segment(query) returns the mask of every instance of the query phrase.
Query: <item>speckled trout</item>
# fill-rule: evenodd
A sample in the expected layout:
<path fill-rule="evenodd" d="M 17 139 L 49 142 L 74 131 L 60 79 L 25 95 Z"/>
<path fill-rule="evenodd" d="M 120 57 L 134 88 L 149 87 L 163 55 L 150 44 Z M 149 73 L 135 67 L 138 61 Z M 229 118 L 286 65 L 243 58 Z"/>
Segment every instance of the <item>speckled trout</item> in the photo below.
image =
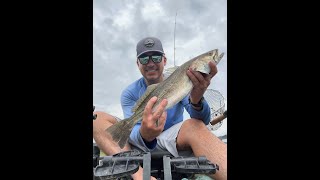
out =
<path fill-rule="evenodd" d="M 218 49 L 214 49 L 191 59 L 180 66 L 176 66 L 174 71 L 163 81 L 157 84 L 153 84 L 148 86 L 145 92 L 138 100 L 132 110 L 134 114 L 130 117 L 122 120 L 118 122 L 106 129 L 107 133 L 109 133 L 112 137 L 113 141 L 117 142 L 121 149 L 125 146 L 126 143 L 135 124 L 142 119 L 143 113 L 148 101 L 154 96 L 157 96 L 157 101 L 154 105 L 152 110 L 155 111 L 155 110 L 163 99 L 167 99 L 168 103 L 164 110 L 166 110 L 172 107 L 179 102 L 192 91 L 193 85 L 191 81 L 187 75 L 187 70 L 191 67 L 194 71 L 198 71 L 202 73 L 209 74 L 210 72 L 210 68 L 208 63 L 211 61 L 217 65 L 223 57 L 224 53 L 218 54 Z"/>

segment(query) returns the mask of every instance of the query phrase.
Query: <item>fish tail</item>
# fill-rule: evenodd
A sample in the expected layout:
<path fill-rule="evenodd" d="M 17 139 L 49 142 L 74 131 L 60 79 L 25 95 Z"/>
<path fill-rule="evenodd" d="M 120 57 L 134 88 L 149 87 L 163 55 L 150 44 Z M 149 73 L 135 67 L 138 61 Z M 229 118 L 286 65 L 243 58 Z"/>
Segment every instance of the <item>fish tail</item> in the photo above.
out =
<path fill-rule="evenodd" d="M 113 140 L 116 141 L 122 150 L 128 140 L 132 129 L 134 124 L 133 124 L 131 119 L 129 118 L 126 119 L 122 120 L 118 122 L 106 129 L 107 132 L 111 135 Z"/>

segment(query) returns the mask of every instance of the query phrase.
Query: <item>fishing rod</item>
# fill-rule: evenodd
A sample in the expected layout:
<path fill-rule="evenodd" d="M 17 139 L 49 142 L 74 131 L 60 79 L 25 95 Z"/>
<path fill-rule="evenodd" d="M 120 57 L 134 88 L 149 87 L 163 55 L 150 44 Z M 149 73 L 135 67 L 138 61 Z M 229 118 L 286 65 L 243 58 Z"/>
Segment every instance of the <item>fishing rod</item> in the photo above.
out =
<path fill-rule="evenodd" d="M 211 125 L 214 125 L 218 123 L 226 118 L 227 118 L 227 110 L 223 112 L 224 113 L 220 115 L 215 118 L 211 121 L 210 122 Z"/>
<path fill-rule="evenodd" d="M 175 44 L 175 37 L 176 25 L 176 21 L 177 11 L 176 13 L 175 20 L 174 33 L 174 66 L 176 66 L 175 63 L 175 49 L 176 51 Z"/>

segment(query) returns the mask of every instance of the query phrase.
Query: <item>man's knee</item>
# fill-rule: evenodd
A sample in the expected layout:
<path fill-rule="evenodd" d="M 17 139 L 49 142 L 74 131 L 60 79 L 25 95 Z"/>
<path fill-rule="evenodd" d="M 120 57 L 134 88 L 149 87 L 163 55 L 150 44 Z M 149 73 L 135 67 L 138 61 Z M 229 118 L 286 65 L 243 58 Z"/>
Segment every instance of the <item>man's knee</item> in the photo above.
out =
<path fill-rule="evenodd" d="M 184 137 L 188 139 L 192 138 L 195 138 L 202 134 L 202 132 L 208 130 L 208 129 L 204 123 L 201 120 L 195 119 L 192 118 L 192 119 L 185 120 L 180 129 L 180 131 L 179 135 L 186 136 Z"/>
<path fill-rule="evenodd" d="M 190 130 L 192 129 L 194 131 L 200 131 L 204 129 L 208 129 L 207 128 L 203 121 L 198 119 L 190 118 L 192 119 L 185 120 L 182 127 L 180 127 L 186 129 Z"/>
<path fill-rule="evenodd" d="M 196 119 L 189 119 L 184 121 L 179 131 L 177 139 L 177 149 L 180 150 L 187 150 L 190 146 L 191 142 L 198 138 L 200 134 L 201 137 L 202 132 L 207 129 L 205 124 L 200 120 Z"/>
<path fill-rule="evenodd" d="M 101 111 L 97 111 L 93 113 L 97 115 L 97 116 L 96 120 L 92 120 L 95 121 L 99 121 L 97 122 L 102 121 L 109 121 L 107 122 L 115 123 L 116 121 L 115 117 L 107 113 Z"/>
<path fill-rule="evenodd" d="M 109 125 L 112 124 L 116 123 L 118 121 L 114 118 L 115 117 L 111 115 L 101 111 L 97 111 L 93 113 L 97 115 L 97 116 L 95 120 L 93 120 L 93 127 L 94 131 L 95 129 L 104 127 Z"/>

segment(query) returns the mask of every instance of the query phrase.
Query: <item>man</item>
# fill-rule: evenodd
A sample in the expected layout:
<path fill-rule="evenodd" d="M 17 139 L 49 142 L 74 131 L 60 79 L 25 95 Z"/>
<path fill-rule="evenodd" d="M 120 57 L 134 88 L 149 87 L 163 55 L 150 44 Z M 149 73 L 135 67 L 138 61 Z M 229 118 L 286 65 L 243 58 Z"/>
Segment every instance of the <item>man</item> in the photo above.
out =
<path fill-rule="evenodd" d="M 205 156 L 212 162 L 219 165 L 219 169 L 212 177 L 217 180 L 227 179 L 227 145 L 209 131 L 206 126 L 210 120 L 210 109 L 203 95 L 210 84 L 211 80 L 218 71 L 214 63 L 210 62 L 209 64 L 211 72 L 207 75 L 188 69 L 187 74 L 194 86 L 190 94 L 174 106 L 166 111 L 164 111 L 168 101 L 164 99 L 160 104 L 158 108 L 154 112 L 150 111 L 157 100 L 157 97 L 151 98 L 147 104 L 141 121 L 136 124 L 130 135 L 129 141 L 130 145 L 126 144 L 123 150 L 108 136 L 105 130 L 113 124 L 117 122 L 117 118 L 103 112 L 95 112 L 97 119 L 93 121 L 93 136 L 97 144 L 102 151 L 109 155 L 129 150 L 133 147 L 137 148 L 143 151 L 168 151 L 175 156 L 182 156 L 181 152 L 188 152 L 192 153 L 196 156 Z M 132 83 L 122 92 L 121 99 L 121 103 L 125 119 L 129 117 L 134 113 L 131 110 L 137 101 L 144 93 L 149 85 L 158 83 L 164 80 L 163 70 L 167 61 L 160 39 L 153 37 L 146 37 L 138 42 L 136 47 L 137 55 L 136 63 L 143 77 Z M 131 177 L 134 179 L 142 179 L 142 167 Z M 190 115 L 191 119 L 183 120 L 183 115 L 184 107 Z M 158 121 L 158 126 L 154 126 L 156 121 Z"/>

